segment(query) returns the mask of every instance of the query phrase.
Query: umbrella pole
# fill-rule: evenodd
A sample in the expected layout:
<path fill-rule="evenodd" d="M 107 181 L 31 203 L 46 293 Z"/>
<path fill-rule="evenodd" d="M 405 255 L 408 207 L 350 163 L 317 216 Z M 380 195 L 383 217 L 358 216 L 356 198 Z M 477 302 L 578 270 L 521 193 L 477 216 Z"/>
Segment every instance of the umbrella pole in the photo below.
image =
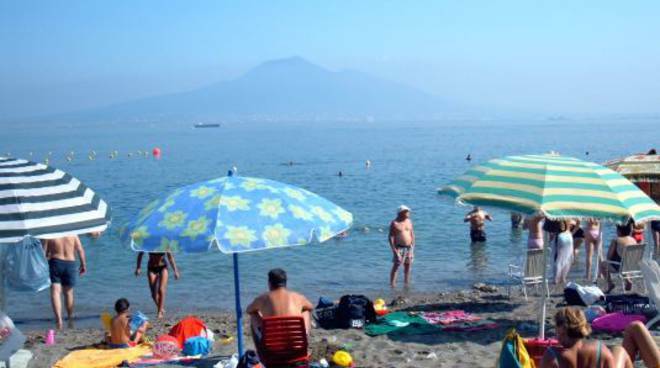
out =
<path fill-rule="evenodd" d="M 243 334 L 242 313 L 242 309 L 240 301 L 240 294 L 239 271 L 238 253 L 233 253 L 233 266 L 234 276 L 235 298 L 236 311 L 237 331 L 237 340 L 239 359 L 243 354 Z"/>
<path fill-rule="evenodd" d="M 542 296 L 540 301 L 541 305 L 539 309 L 540 310 L 538 323 L 539 325 L 539 336 L 538 336 L 540 340 L 545 340 L 545 330 L 546 308 L 546 303 L 547 267 L 547 250 L 549 245 L 550 247 L 548 233 L 544 231 L 544 257 L 546 261 L 545 263 L 546 265 L 543 270 L 543 283 L 541 287 L 542 289 Z"/>

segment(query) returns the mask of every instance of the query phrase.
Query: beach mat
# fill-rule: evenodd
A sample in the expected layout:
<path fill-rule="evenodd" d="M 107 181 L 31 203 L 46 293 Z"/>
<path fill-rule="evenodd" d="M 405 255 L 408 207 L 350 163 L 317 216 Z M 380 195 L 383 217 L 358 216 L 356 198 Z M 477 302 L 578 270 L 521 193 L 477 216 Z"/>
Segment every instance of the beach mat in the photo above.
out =
<path fill-rule="evenodd" d="M 151 346 L 147 344 L 142 344 L 135 347 L 122 349 L 82 349 L 71 352 L 53 366 L 55 368 L 100 368 L 115 367 L 119 365 L 124 361 L 133 362 L 137 361 L 143 356 L 151 354 Z"/>
<path fill-rule="evenodd" d="M 368 336 L 375 336 L 388 334 L 391 335 L 415 335 L 432 333 L 440 331 L 438 327 L 430 324 L 419 315 L 411 315 L 406 312 L 393 312 L 381 317 L 380 317 L 376 323 L 369 324 L 365 326 L 364 331 Z"/>

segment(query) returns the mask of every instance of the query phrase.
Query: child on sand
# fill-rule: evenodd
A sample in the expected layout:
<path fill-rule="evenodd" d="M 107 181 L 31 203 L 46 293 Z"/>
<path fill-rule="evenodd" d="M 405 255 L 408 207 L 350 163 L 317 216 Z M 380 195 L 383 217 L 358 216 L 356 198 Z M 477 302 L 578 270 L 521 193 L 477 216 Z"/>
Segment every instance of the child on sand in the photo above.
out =
<path fill-rule="evenodd" d="M 148 321 L 142 321 L 136 329 L 135 331 L 131 331 L 131 316 L 129 313 L 129 309 L 130 305 L 127 299 L 121 298 L 115 302 L 115 310 L 117 314 L 112 320 L 111 325 L 111 334 L 108 338 L 108 344 L 110 348 L 115 349 L 132 347 L 137 345 L 141 340 L 148 327 Z"/>

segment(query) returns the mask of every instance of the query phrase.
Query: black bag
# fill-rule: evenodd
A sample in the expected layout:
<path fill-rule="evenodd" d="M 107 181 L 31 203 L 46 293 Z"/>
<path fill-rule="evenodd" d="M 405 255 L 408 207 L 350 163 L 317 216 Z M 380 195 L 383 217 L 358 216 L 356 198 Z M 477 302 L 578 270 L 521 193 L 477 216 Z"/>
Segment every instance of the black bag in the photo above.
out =
<path fill-rule="evenodd" d="M 549 233 L 557 233 L 561 232 L 561 222 L 556 220 L 552 220 L 545 218 L 543 226 L 543 230 Z"/>
<path fill-rule="evenodd" d="M 337 308 L 336 321 L 337 328 L 363 328 L 366 322 L 367 323 L 375 322 L 376 316 L 373 304 L 368 298 L 363 295 L 344 295 L 341 298 Z"/>
<path fill-rule="evenodd" d="M 649 298 L 638 294 L 622 294 L 620 295 L 607 295 L 605 308 L 609 314 L 610 313 L 621 312 L 625 314 L 642 314 L 646 315 L 652 313 L 654 309 L 649 303 L 650 302 Z"/>
<path fill-rule="evenodd" d="M 586 306 L 577 290 L 573 288 L 565 288 L 564 291 L 564 298 L 567 304 L 569 305 Z"/>
<path fill-rule="evenodd" d="M 314 311 L 313 316 L 316 321 L 321 328 L 328 329 L 337 328 L 337 315 L 338 305 L 332 305 L 325 307 L 316 307 Z"/>
<path fill-rule="evenodd" d="M 251 350 L 247 350 L 244 354 L 239 360 L 237 367 L 238 368 L 246 368 L 261 367 L 260 361 L 255 351 Z"/>

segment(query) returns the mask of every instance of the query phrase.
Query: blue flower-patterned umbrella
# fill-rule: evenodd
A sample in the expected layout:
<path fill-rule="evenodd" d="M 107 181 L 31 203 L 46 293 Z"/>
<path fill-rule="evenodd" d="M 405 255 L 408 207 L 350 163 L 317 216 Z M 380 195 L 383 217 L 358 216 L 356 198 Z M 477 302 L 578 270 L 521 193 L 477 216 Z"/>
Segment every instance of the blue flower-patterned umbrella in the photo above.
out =
<path fill-rule="evenodd" d="M 242 354 L 242 317 L 239 294 L 238 253 L 274 248 L 303 245 L 316 241 L 323 242 L 349 229 L 353 219 L 352 214 L 331 202 L 307 190 L 271 180 L 236 176 L 228 176 L 187 186 L 176 190 L 164 198 L 153 201 L 139 213 L 137 217 L 122 230 L 121 238 L 135 251 L 154 252 L 175 252 L 198 253 L 218 249 L 225 254 L 233 254 L 239 353 Z"/>

